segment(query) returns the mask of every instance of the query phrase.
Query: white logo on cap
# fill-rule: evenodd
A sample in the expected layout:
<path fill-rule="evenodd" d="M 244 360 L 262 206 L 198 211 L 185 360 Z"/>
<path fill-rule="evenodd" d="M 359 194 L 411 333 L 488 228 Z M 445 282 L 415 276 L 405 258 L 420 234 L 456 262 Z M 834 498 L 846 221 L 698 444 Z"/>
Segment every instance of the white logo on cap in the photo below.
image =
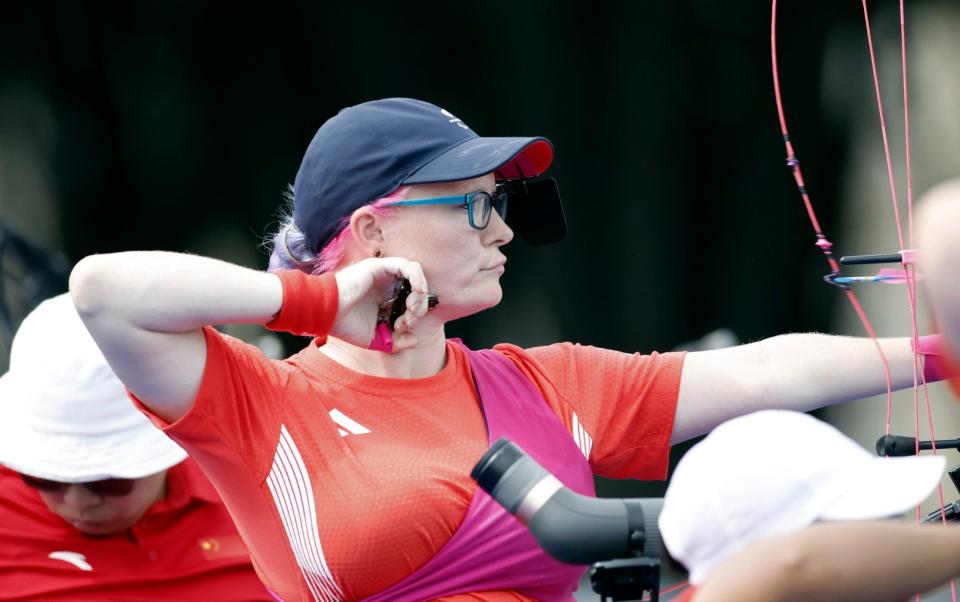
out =
<path fill-rule="evenodd" d="M 441 109 L 441 113 L 446 116 L 450 118 L 448 123 L 454 123 L 460 127 L 464 129 L 469 129 L 467 125 L 460 119 L 455 116 L 445 109 Z"/>
<path fill-rule="evenodd" d="M 86 560 L 85 555 L 76 552 L 68 551 L 53 551 L 48 556 L 50 559 L 59 560 L 69 563 L 84 571 L 92 571 L 92 567 Z"/>

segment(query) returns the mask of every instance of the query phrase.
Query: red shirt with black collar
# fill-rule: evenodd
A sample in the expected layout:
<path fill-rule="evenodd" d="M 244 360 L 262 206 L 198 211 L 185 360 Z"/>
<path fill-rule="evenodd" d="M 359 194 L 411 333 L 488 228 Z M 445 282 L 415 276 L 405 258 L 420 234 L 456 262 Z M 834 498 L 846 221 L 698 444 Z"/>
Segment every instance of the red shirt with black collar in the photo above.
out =
<path fill-rule="evenodd" d="M 15 472 L 0 466 L 0 600 L 109 600 L 113 601 L 136 600 L 257 601 L 273 600 L 256 577 L 247 552 L 220 498 L 194 462 L 189 459 L 167 470 L 167 496 L 154 504 L 135 525 L 124 533 L 105 537 L 87 537 L 49 510 L 37 492 L 24 484 Z"/>

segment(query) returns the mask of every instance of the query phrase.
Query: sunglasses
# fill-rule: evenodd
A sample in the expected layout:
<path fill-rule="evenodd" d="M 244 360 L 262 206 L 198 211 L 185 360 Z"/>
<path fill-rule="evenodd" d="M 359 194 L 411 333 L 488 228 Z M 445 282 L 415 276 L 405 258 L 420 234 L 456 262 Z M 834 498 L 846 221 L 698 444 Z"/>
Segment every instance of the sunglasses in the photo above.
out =
<path fill-rule="evenodd" d="M 118 497 L 128 495 L 133 489 L 136 483 L 136 479 L 113 478 L 75 484 L 85 487 L 92 494 L 103 497 Z M 31 488 L 47 493 L 61 494 L 73 483 L 67 483 L 20 474 L 22 481 Z"/>

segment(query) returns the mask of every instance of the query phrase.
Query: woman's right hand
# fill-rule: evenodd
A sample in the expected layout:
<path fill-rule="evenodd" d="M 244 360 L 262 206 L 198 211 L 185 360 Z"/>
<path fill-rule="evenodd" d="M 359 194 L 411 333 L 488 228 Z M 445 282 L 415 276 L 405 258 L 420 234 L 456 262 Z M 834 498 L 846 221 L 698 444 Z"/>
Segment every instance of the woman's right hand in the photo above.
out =
<path fill-rule="evenodd" d="M 412 288 L 406 302 L 406 311 L 394 323 L 392 352 L 396 352 L 416 346 L 419 341 L 413 329 L 417 322 L 428 310 L 427 282 L 420 264 L 400 257 L 380 258 L 368 258 L 337 272 L 336 276 L 339 292 L 339 301 L 336 319 L 329 334 L 361 348 L 367 348 L 374 336 L 380 306 L 393 296 L 396 281 L 401 278 L 408 279 Z"/>

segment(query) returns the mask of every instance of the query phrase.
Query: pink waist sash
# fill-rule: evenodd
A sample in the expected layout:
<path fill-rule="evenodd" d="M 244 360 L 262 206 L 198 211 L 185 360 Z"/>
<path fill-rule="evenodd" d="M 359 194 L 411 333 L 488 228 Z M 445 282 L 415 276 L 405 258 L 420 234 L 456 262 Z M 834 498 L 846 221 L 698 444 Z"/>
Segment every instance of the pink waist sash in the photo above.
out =
<path fill-rule="evenodd" d="M 562 564 L 544 553 L 527 529 L 483 491 L 478 489 L 457 532 L 431 560 L 400 582 L 369 598 L 366 602 L 421 601 L 461 593 L 504 590 L 516 592 L 543 602 L 571 601 L 585 567 Z M 581 451 L 535 387 L 512 363 L 495 351 L 468 351 L 467 354 L 488 428 L 488 444 L 504 436 L 516 443 L 568 487 L 581 494 L 595 495 L 592 472 Z"/>

